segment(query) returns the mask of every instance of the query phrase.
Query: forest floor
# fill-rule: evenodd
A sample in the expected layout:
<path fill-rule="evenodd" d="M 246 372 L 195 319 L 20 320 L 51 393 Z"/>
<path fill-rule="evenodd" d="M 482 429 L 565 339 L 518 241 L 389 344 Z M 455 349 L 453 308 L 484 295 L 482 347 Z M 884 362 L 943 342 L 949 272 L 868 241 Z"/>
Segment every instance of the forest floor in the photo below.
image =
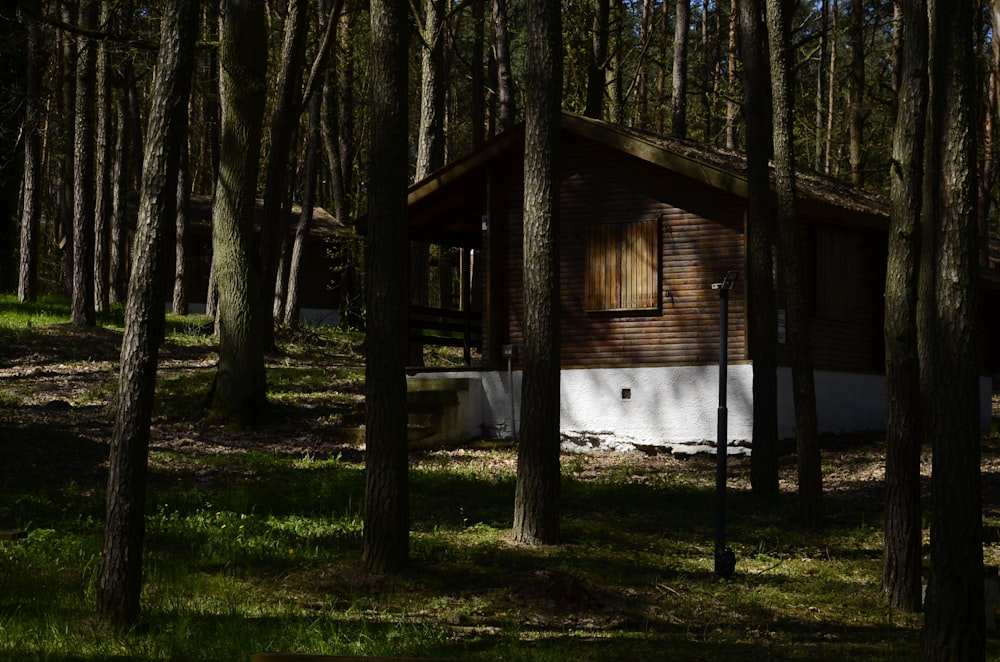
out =
<path fill-rule="evenodd" d="M 823 439 L 827 523 L 817 530 L 795 524 L 795 459 L 790 455 L 781 462 L 781 497 L 762 504 L 750 498 L 748 458 L 730 459 L 728 533 L 738 561 L 735 578 L 725 582 L 713 576 L 714 457 L 608 452 L 563 455 L 563 545 L 535 550 L 515 544 L 509 536 L 516 454 L 503 442 L 411 453 L 411 568 L 398 577 L 371 577 L 360 568 L 360 505 L 363 492 L 363 448 L 342 432 L 363 422 L 363 361 L 359 334 L 310 330 L 281 332 L 282 353 L 268 356 L 270 424 L 257 430 L 235 429 L 203 423 L 202 404 L 214 374 L 215 344 L 196 320 L 172 317 L 161 355 L 157 404 L 151 429 L 144 629 L 125 636 L 105 636 L 92 617 L 121 329 L 40 323 L 0 327 L 0 529 L 20 529 L 26 536 L 0 549 L 0 659 L 244 659 L 265 650 L 371 655 L 399 654 L 457 659 L 745 659 L 911 659 L 918 649 L 920 617 L 887 611 L 881 593 L 882 440 L 873 435 Z M 1000 439 L 983 439 L 984 523 L 1000 526 Z M 987 563 L 1000 565 L 1000 545 L 988 543 L 984 552 Z M 930 456 L 923 457 L 924 500 L 929 503 Z M 1000 641 L 990 636 L 990 657 L 1000 659 Z M 213 649 L 203 639 L 224 640 Z"/>

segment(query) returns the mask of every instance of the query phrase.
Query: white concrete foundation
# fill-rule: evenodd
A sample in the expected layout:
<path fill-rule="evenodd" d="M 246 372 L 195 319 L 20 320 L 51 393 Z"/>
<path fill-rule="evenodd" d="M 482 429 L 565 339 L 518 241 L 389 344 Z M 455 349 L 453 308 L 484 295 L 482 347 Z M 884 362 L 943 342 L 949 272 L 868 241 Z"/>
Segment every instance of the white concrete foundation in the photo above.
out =
<path fill-rule="evenodd" d="M 610 449 L 629 450 L 650 447 L 681 453 L 714 452 L 717 431 L 719 396 L 717 365 L 647 368 L 562 370 L 561 377 L 560 428 L 566 450 Z M 884 379 L 882 375 L 816 371 L 815 380 L 820 433 L 838 434 L 885 430 Z M 459 371 L 451 372 L 418 373 L 409 379 L 453 377 L 478 378 L 482 396 L 471 395 L 481 403 L 481 409 L 469 408 L 467 415 L 477 419 L 464 422 L 464 430 L 482 430 L 483 437 L 512 438 L 520 428 L 521 371 Z M 752 433 L 752 365 L 745 363 L 727 366 L 727 432 L 730 454 L 750 453 Z M 790 369 L 782 367 L 778 374 L 778 411 L 779 437 L 794 437 L 794 415 Z M 992 383 L 987 376 L 980 380 L 981 425 L 985 431 L 990 426 Z"/>

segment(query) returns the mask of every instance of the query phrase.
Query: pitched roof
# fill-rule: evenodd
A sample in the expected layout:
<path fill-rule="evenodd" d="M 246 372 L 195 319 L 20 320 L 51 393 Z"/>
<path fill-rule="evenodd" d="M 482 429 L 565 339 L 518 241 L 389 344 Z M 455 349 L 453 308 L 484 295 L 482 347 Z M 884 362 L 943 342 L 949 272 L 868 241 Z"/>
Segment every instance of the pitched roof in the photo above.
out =
<path fill-rule="evenodd" d="M 412 238 L 417 240 L 471 247 L 478 247 L 489 167 L 508 159 L 510 167 L 521 167 L 524 139 L 524 126 L 522 122 L 412 185 L 408 191 L 409 223 Z M 691 141 L 678 139 L 616 125 L 563 111 L 561 121 L 563 131 L 568 131 L 740 197 L 747 197 L 746 160 L 744 155 Z M 800 211 L 815 216 L 832 216 L 860 224 L 886 228 L 888 223 L 888 205 L 883 197 L 799 168 L 797 179 Z"/>

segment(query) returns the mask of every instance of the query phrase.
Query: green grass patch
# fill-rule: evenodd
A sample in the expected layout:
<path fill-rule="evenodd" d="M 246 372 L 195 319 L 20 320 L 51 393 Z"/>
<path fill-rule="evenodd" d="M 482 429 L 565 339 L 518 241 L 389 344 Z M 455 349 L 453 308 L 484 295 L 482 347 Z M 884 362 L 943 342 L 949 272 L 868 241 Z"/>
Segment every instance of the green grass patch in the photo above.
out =
<path fill-rule="evenodd" d="M 247 660 L 260 651 L 481 660 L 909 660 L 919 656 L 920 617 L 890 612 L 881 593 L 881 491 L 855 470 L 882 462 L 878 445 L 824 455 L 830 474 L 847 477 L 827 501 L 828 524 L 818 530 L 798 527 L 794 493 L 760 503 L 748 491 L 749 460 L 733 458 L 726 535 L 737 556 L 737 574 L 725 581 L 713 575 L 715 520 L 714 459 L 565 454 L 562 467 L 561 546 L 533 548 L 511 541 L 516 455 L 510 443 L 483 444 L 480 448 L 413 452 L 410 457 L 410 566 L 396 576 L 371 575 L 362 570 L 364 473 L 362 452 L 335 440 L 339 425 L 364 421 L 362 338 L 354 331 L 309 328 L 277 331 L 282 352 L 268 357 L 268 396 L 274 411 L 269 428 L 235 431 L 203 423 L 199 416 L 214 375 L 215 340 L 205 318 L 170 316 L 161 356 L 148 476 L 142 619 L 131 632 L 108 631 L 95 617 L 103 531 L 109 406 L 114 394 L 120 324 L 84 332 L 68 327 L 69 303 L 55 298 L 24 307 L 0 296 L 0 357 L 26 373 L 0 386 L 0 528 L 20 528 L 27 537 L 0 543 L 0 660 Z M 987 641 L 990 659 L 1000 659 L 1000 639 Z M 996 521 L 997 504 L 986 504 L 991 523 Z M 794 465 L 781 468 L 790 480 Z"/>

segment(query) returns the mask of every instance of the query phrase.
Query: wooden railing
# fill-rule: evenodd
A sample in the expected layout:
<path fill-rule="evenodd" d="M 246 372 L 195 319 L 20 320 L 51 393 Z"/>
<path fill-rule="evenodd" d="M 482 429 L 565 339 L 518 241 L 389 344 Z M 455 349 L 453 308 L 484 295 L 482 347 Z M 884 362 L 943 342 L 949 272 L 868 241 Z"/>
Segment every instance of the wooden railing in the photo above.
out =
<path fill-rule="evenodd" d="M 425 345 L 463 347 L 465 365 L 471 365 L 471 350 L 482 346 L 482 315 L 476 312 L 425 307 L 411 305 L 409 309 L 409 341 Z"/>

